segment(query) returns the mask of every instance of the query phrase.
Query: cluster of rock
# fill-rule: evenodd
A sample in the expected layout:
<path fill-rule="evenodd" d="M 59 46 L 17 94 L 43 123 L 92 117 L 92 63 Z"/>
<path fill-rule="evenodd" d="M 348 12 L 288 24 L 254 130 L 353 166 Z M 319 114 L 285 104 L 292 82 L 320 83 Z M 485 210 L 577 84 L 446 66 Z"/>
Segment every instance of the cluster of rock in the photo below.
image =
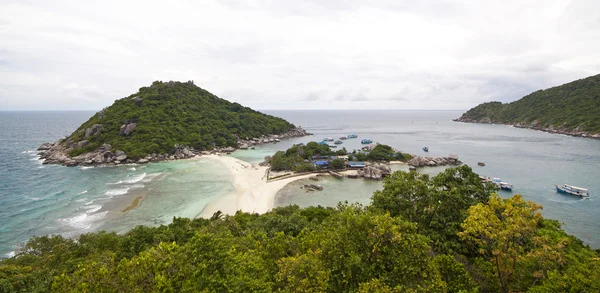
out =
<path fill-rule="evenodd" d="M 321 191 L 325 188 L 321 185 L 313 184 L 308 184 L 303 186 L 306 191 L 314 191 L 316 190 Z"/>
<path fill-rule="evenodd" d="M 593 134 L 582 130 L 578 127 L 574 129 L 567 128 L 561 127 L 555 127 L 551 125 L 547 127 L 542 125 L 536 120 L 530 123 L 520 123 L 512 124 L 512 126 L 519 128 L 524 128 L 537 130 L 545 132 L 557 134 L 561 134 L 578 137 L 591 138 L 596 139 L 600 139 L 600 133 Z"/>
<path fill-rule="evenodd" d="M 271 135 L 264 135 L 257 138 L 247 139 L 238 139 L 237 143 L 240 149 L 247 149 L 256 145 L 268 143 L 277 143 L 282 139 L 286 139 L 296 137 L 301 137 L 311 135 L 313 134 L 309 133 L 301 127 L 297 127 L 283 134 L 275 135 L 277 134 Z"/>
<path fill-rule="evenodd" d="M 85 130 L 84 139 L 80 141 L 74 141 L 71 137 L 59 140 L 55 143 L 44 143 L 38 148 L 40 159 L 44 159 L 43 164 L 58 164 L 67 166 L 90 165 L 139 163 L 140 164 L 151 162 L 192 158 L 198 155 L 207 154 L 212 152 L 204 151 L 196 150 L 192 147 L 176 145 L 170 153 L 166 154 L 148 154 L 143 158 L 135 160 L 128 158 L 127 154 L 121 150 L 113 150 L 111 144 L 104 144 L 95 150 L 72 157 L 68 155 L 71 151 L 84 148 L 89 144 L 88 138 L 101 134 L 103 130 L 102 124 L 95 124 Z M 280 135 L 271 135 L 252 140 L 252 145 L 263 143 L 270 142 L 274 139 L 288 138 L 302 136 L 311 134 L 299 127 Z M 119 135 L 126 136 L 130 135 L 135 129 L 137 124 L 133 122 L 123 124 L 120 128 Z M 232 147 L 226 147 L 224 148 L 216 148 L 213 152 L 221 152 L 230 153 L 236 150 Z M 244 141 L 239 148 L 247 148 L 249 141 Z"/>
<path fill-rule="evenodd" d="M 388 165 L 379 163 L 371 163 L 367 165 L 364 168 L 357 170 L 357 175 L 358 177 L 362 177 L 366 179 L 371 179 L 380 180 L 384 177 L 390 174 L 391 174 L 391 169 Z"/>
<path fill-rule="evenodd" d="M 454 165 L 458 165 L 462 164 L 457 155 L 451 155 L 448 157 L 423 157 L 417 156 L 408 161 L 408 165 L 413 167 L 438 166 Z"/>
<path fill-rule="evenodd" d="M 58 140 L 55 144 L 45 143 L 38 148 L 40 159 L 44 159 L 43 164 L 59 164 L 67 166 L 89 165 L 112 164 L 116 164 L 137 163 L 141 164 L 158 161 L 191 158 L 200 153 L 191 148 L 180 146 L 176 146 L 171 154 L 148 154 L 143 158 L 135 160 L 128 158 L 125 152 L 118 150 L 113 151 L 111 145 L 105 144 L 93 151 L 71 157 L 67 153 L 73 148 L 65 147 L 69 145 L 62 140 Z"/>
<path fill-rule="evenodd" d="M 485 117 L 480 119 L 474 119 L 463 117 L 458 118 L 452 121 L 458 122 L 473 123 L 496 124 L 501 124 L 508 125 L 519 128 L 531 129 L 555 134 L 562 134 L 571 136 L 589 138 L 596 139 L 600 139 L 600 133 L 592 133 L 581 130 L 579 127 L 573 129 L 565 127 L 556 127 L 552 125 L 547 126 L 540 124 L 538 120 L 528 123 L 519 122 L 515 123 L 503 123 L 493 122 L 489 117 Z"/>

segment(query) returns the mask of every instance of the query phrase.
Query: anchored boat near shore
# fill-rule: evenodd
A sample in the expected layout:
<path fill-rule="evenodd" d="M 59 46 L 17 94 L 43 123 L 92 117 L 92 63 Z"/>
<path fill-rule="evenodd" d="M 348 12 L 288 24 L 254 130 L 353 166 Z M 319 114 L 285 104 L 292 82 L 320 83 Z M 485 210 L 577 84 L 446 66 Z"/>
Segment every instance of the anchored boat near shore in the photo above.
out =
<path fill-rule="evenodd" d="M 574 186 L 566 184 L 561 185 L 563 186 L 557 185 L 555 185 L 557 192 L 569 194 L 582 197 L 588 197 L 589 195 L 589 190 L 587 189 Z"/>

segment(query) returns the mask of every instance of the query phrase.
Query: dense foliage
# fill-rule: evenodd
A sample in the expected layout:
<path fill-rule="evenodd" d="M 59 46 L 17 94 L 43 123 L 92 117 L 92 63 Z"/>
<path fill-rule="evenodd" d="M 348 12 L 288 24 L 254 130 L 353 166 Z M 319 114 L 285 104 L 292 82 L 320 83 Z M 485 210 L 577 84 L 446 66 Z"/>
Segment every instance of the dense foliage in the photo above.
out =
<path fill-rule="evenodd" d="M 153 228 L 140 226 L 123 235 L 101 232 L 82 235 L 77 241 L 56 236 L 33 237 L 15 257 L 0 262 L 0 292 L 310 292 L 600 292 L 600 261 L 597 253 L 560 229 L 558 222 L 544 219 L 539 213 L 540 206 L 524 201 L 519 195 L 504 200 L 488 192 L 468 166 L 462 166 L 431 177 L 411 172 L 398 172 L 387 178 L 383 190 L 375 194 L 371 206 L 340 204 L 335 208 L 311 207 L 302 209 L 296 206 L 280 207 L 262 215 L 239 212 L 229 217 L 218 213 L 209 219 L 174 218 L 173 224 Z"/>
<path fill-rule="evenodd" d="M 575 81 L 559 86 L 534 92 L 512 103 L 504 104 L 497 102 L 484 103 L 465 112 L 459 120 L 478 122 L 513 124 L 521 123 L 528 127 L 561 129 L 573 131 L 581 131 L 593 134 L 600 133 L 600 75 L 596 75 L 587 78 Z"/>
<path fill-rule="evenodd" d="M 270 164 L 272 170 L 277 171 L 289 170 L 296 171 L 307 171 L 314 170 L 313 164 L 309 162 L 315 156 L 320 157 L 339 156 L 348 155 L 348 159 L 351 161 L 355 160 L 360 161 L 388 161 L 397 160 L 406 162 L 412 158 L 410 154 L 399 152 L 395 152 L 392 147 L 380 143 L 368 152 L 358 152 L 354 151 L 350 153 L 344 148 L 335 151 L 331 150 L 329 146 L 325 144 L 319 144 L 315 142 L 310 142 L 305 145 L 295 145 L 285 151 L 279 151 L 275 153 L 271 159 Z M 333 159 L 329 167 L 333 169 L 341 169 L 345 168 L 344 161 L 337 159 Z"/>
<path fill-rule="evenodd" d="M 301 144 L 292 146 L 284 152 L 283 151 L 279 151 L 274 154 L 270 162 L 271 169 L 275 171 L 287 170 L 298 171 L 309 171 L 314 169 L 313 164 L 309 162 L 313 156 L 321 156 L 346 155 L 346 149 L 344 148 L 334 152 L 327 144 L 319 144 L 315 142 L 310 142 L 305 145 Z"/>
<path fill-rule="evenodd" d="M 267 115 L 217 97 L 209 92 L 190 83 L 172 82 L 162 82 L 156 81 L 149 87 L 141 87 L 137 93 L 125 98 L 117 100 L 109 107 L 97 113 L 75 131 L 70 137 L 74 141 L 89 140 L 89 145 L 72 151 L 71 156 L 94 150 L 105 143 L 112 145 L 113 150 L 122 150 L 131 158 L 138 158 L 153 153 L 161 154 L 170 152 L 176 145 L 184 145 L 202 149 L 212 148 L 211 142 L 218 146 L 236 146 L 238 138 L 246 139 L 268 134 L 278 134 L 293 129 L 293 125 L 280 118 Z M 102 124 L 101 134 L 84 138 L 85 130 L 96 124 Z M 137 123 L 135 128 L 130 135 L 119 135 L 121 126 L 128 123 Z"/>

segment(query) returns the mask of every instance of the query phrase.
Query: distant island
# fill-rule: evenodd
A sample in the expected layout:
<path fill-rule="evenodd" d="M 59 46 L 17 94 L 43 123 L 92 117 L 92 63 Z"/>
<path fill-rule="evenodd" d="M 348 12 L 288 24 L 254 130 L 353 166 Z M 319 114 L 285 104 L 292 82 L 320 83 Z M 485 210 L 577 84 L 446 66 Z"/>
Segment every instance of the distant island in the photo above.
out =
<path fill-rule="evenodd" d="M 516 101 L 505 104 L 498 102 L 489 102 L 481 104 L 469 110 L 455 121 L 462 122 L 479 123 L 502 124 L 512 125 L 516 127 L 534 129 L 547 132 L 600 139 L 600 74 L 559 86 L 534 92 Z"/>
<path fill-rule="evenodd" d="M 264 114 L 241 105 L 224 100 L 197 86 L 193 82 L 155 81 L 150 87 L 141 87 L 137 93 L 115 101 L 112 105 L 98 112 L 69 136 L 54 143 L 44 143 L 38 149 L 45 164 L 61 164 L 66 166 L 135 163 L 179 159 L 192 157 L 201 152 L 215 149 L 229 152 L 237 148 L 246 148 L 255 144 L 278 141 L 282 138 L 309 135 L 306 131 L 280 118 Z"/>

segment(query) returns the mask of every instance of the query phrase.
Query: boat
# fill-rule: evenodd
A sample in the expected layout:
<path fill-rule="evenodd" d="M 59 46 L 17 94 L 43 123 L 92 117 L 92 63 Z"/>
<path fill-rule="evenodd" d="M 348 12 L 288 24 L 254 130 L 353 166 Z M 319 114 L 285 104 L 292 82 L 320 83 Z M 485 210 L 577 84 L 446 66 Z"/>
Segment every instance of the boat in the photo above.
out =
<path fill-rule="evenodd" d="M 341 140 L 337 140 L 333 143 L 337 145 L 338 144 L 342 144 L 343 142 Z"/>
<path fill-rule="evenodd" d="M 356 134 L 351 134 L 346 137 L 350 138 L 356 138 L 359 136 Z"/>
<path fill-rule="evenodd" d="M 492 183 L 496 184 L 496 186 L 500 189 L 508 191 L 512 191 L 513 189 L 513 185 L 507 182 L 502 181 L 500 178 L 493 178 L 492 181 Z"/>
<path fill-rule="evenodd" d="M 555 185 L 557 192 L 561 193 L 565 193 L 577 196 L 584 197 L 588 197 L 589 195 L 589 190 L 587 189 L 574 186 L 566 184 L 561 185 L 563 186 Z"/>
<path fill-rule="evenodd" d="M 428 152 L 429 151 L 428 147 L 424 147 L 422 148 L 424 152 Z"/>
<path fill-rule="evenodd" d="M 360 143 L 365 144 L 371 144 L 373 141 L 370 139 L 364 139 L 360 141 L 362 142 Z"/>
<path fill-rule="evenodd" d="M 326 141 L 322 141 L 317 144 L 321 145 L 327 145 L 327 142 Z"/>
<path fill-rule="evenodd" d="M 345 140 L 348 138 L 345 136 L 343 136 L 338 138 L 341 140 Z"/>
<path fill-rule="evenodd" d="M 337 148 L 337 145 L 327 145 L 331 148 Z"/>
<path fill-rule="evenodd" d="M 322 140 L 324 141 L 334 141 L 334 139 L 330 137 L 327 137 Z"/>

